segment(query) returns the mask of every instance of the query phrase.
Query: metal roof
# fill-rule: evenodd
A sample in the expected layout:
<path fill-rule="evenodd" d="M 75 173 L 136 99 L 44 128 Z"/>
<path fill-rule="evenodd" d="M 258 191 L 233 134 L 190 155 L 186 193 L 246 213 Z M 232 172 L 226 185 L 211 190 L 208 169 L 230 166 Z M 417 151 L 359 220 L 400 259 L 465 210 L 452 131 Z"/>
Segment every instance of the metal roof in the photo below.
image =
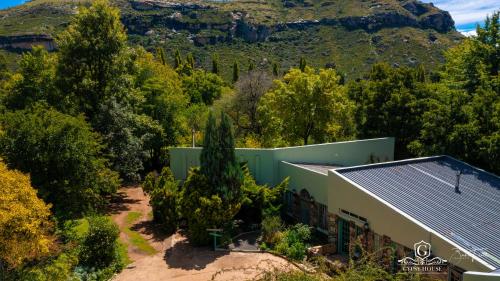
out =
<path fill-rule="evenodd" d="M 474 167 L 448 156 L 433 157 L 392 162 L 338 169 L 335 171 L 419 222 L 460 246 L 494 268 L 500 268 L 500 178 L 483 170 Z M 460 193 L 455 192 L 455 186 L 458 172 L 462 173 L 460 177 L 459 186 Z"/>
<path fill-rule="evenodd" d="M 318 164 L 298 163 L 292 163 L 293 165 L 306 169 L 310 170 L 326 175 L 328 174 L 328 170 L 335 169 L 342 167 L 342 166 L 337 165 L 325 164 Z"/>

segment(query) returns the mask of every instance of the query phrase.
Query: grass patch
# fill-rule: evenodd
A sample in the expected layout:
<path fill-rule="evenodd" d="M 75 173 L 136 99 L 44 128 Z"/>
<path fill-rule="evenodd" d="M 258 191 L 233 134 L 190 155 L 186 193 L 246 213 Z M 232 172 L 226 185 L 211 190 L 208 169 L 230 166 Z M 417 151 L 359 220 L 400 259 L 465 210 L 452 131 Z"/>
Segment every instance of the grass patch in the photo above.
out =
<path fill-rule="evenodd" d="M 127 248 L 128 248 L 126 243 L 120 240 L 118 242 L 118 249 L 117 247 L 118 254 L 125 267 L 131 263 L 132 263 L 132 261 L 128 255 L 128 253 Z"/>
<path fill-rule="evenodd" d="M 149 255 L 152 255 L 158 252 L 148 243 L 148 242 L 145 238 L 141 236 L 138 232 L 131 229 L 131 226 L 138 220 L 139 220 L 143 213 L 137 212 L 129 212 L 124 220 L 126 224 L 123 232 L 128 236 L 130 244 L 137 248 L 141 251 Z"/>
<path fill-rule="evenodd" d="M 138 220 L 142 215 L 142 213 L 138 212 L 129 212 L 126 217 L 125 222 L 127 226 L 130 226 Z"/>

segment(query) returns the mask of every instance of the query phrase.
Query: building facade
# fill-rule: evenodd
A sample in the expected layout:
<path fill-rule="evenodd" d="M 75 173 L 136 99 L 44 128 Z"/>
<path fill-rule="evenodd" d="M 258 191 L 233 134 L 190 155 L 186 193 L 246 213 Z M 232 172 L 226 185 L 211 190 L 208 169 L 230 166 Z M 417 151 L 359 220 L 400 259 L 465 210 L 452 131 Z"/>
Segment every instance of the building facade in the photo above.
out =
<path fill-rule="evenodd" d="M 485 276 L 489 278 L 499 278 L 494 271 L 500 269 L 500 187 L 500 181 L 498 177 L 447 156 L 393 161 L 394 138 L 375 139 L 273 149 L 236 149 L 236 155 L 241 162 L 246 162 L 257 182 L 261 184 L 275 185 L 289 177 L 289 186 L 285 196 L 285 213 L 295 221 L 308 224 L 327 237 L 328 243 L 323 248 L 324 252 L 357 256 L 360 247 L 376 254 L 389 271 L 401 269 L 400 261 L 406 257 L 416 259 L 415 245 L 421 241 L 429 244 L 429 259 L 436 257 L 446 260 L 446 271 L 436 275 L 449 280 L 487 280 Z M 199 165 L 200 148 L 175 148 L 170 151 L 172 172 L 177 179 L 184 180 L 190 168 Z"/>

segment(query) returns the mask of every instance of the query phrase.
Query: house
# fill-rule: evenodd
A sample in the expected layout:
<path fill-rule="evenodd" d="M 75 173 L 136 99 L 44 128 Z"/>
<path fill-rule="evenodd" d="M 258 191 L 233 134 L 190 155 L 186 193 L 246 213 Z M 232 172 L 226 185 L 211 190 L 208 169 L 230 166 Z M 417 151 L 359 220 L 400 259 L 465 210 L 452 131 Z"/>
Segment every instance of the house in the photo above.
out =
<path fill-rule="evenodd" d="M 448 156 L 440 156 L 394 161 L 394 138 L 389 138 L 374 139 L 272 149 L 236 149 L 236 154 L 240 161 L 247 162 L 258 183 L 273 185 L 288 177 L 290 182 L 285 198 L 286 213 L 295 220 L 310 225 L 328 237 L 328 251 L 341 254 L 354 254 L 357 242 L 370 251 L 377 253 L 388 269 L 423 270 L 440 272 L 451 281 L 500 280 L 500 178 L 483 170 L 474 167 Z M 200 148 L 174 148 L 170 152 L 172 170 L 176 179 L 186 179 L 188 168 L 199 165 Z M 411 265 L 416 261 L 425 262 L 426 267 Z"/>

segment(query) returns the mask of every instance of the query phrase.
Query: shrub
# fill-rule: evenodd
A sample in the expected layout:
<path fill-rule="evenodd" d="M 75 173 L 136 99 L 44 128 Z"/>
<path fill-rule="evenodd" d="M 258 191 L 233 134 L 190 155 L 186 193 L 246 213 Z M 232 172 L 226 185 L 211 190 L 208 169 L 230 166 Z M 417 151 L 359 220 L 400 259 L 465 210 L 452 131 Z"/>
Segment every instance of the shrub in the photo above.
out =
<path fill-rule="evenodd" d="M 73 275 L 73 269 L 78 261 L 77 255 L 73 253 L 63 253 L 58 256 L 30 267 L 24 268 L 18 276 L 19 280 L 32 281 L 41 281 L 64 280 L 76 280 Z"/>
<path fill-rule="evenodd" d="M 305 242 L 309 240 L 311 236 L 311 232 L 308 226 L 302 224 L 298 224 L 291 227 L 283 232 L 283 236 L 279 242 L 276 245 L 274 249 L 277 253 L 284 255 L 292 259 L 297 260 L 303 260 L 306 254 L 307 246 Z"/>
<path fill-rule="evenodd" d="M 150 195 L 150 204 L 153 210 L 153 220 L 158 223 L 162 224 L 165 231 L 169 232 L 173 232 L 177 229 L 178 215 L 177 209 L 178 201 L 178 183 L 175 179 L 171 171 L 168 167 L 164 167 L 159 177 L 152 172 L 147 175 L 143 184 L 143 188 L 144 192 Z"/>
<path fill-rule="evenodd" d="M 281 231 L 283 227 L 282 222 L 279 216 L 272 216 L 270 217 L 265 217 L 261 223 L 263 240 L 266 243 L 270 244 L 274 244 L 278 242 L 280 238 Z"/>
<path fill-rule="evenodd" d="M 119 236 L 119 230 L 117 225 L 110 220 L 110 218 L 103 216 L 88 217 L 89 226 L 88 231 L 83 239 L 80 251 L 80 260 L 82 265 L 99 268 L 103 268 L 111 266 L 114 263 L 121 263 L 118 259 L 118 244 L 117 240 Z"/>

